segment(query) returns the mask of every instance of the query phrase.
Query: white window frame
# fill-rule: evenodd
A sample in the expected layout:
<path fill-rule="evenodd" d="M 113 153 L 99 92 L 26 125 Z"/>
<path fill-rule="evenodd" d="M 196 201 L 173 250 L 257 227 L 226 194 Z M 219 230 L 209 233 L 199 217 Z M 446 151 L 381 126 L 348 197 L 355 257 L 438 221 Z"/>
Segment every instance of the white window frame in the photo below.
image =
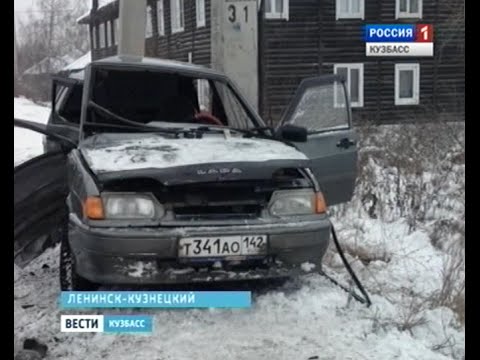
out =
<path fill-rule="evenodd" d="M 106 47 L 106 43 L 105 22 L 103 22 L 98 25 L 99 39 L 99 48 L 102 49 Z"/>
<path fill-rule="evenodd" d="M 350 102 L 350 105 L 352 108 L 357 107 L 364 107 L 364 63 L 335 63 L 334 66 L 334 74 L 337 74 L 337 68 L 347 68 L 348 72 L 347 73 L 347 77 L 345 85 L 346 86 Z M 350 97 L 350 79 L 351 73 L 350 75 L 352 69 L 357 69 L 359 72 L 359 82 L 358 101 L 353 102 Z M 339 104 L 337 97 L 337 92 L 335 91 L 334 95 L 335 107 L 339 107 L 344 105 Z"/>
<path fill-rule="evenodd" d="M 420 102 L 420 63 L 402 63 L 400 64 L 395 64 L 395 105 L 418 105 Z M 413 71 L 413 98 L 400 98 L 400 71 Z"/>
<path fill-rule="evenodd" d="M 113 20 L 113 28 L 114 34 L 113 32 L 114 40 L 113 45 L 118 45 L 119 41 L 119 20 L 120 19 L 116 18 L 114 19 Z"/>
<path fill-rule="evenodd" d="M 165 34 L 165 30 L 164 11 L 164 2 L 163 0 L 159 0 L 157 3 L 157 20 L 158 32 L 159 36 L 164 36 Z"/>
<path fill-rule="evenodd" d="M 150 38 L 154 36 L 153 31 L 152 12 L 152 7 L 149 5 L 147 5 L 146 8 L 145 27 L 145 36 L 146 38 Z"/>
<path fill-rule="evenodd" d="M 104 24 L 106 24 L 106 31 L 107 35 L 106 40 L 106 46 L 109 47 L 114 45 L 112 39 L 112 22 L 110 21 L 108 21 Z"/>
<path fill-rule="evenodd" d="M 196 24 L 197 28 L 203 27 L 206 26 L 206 13 L 205 0 L 196 0 Z"/>
<path fill-rule="evenodd" d="M 423 0 L 418 0 L 418 12 L 414 13 L 408 11 L 410 7 L 410 1 L 412 0 L 406 0 L 407 2 L 407 10 L 406 12 L 401 12 L 400 9 L 400 0 L 396 0 L 396 19 L 403 18 L 410 18 L 408 19 L 416 18 L 421 19 L 423 14 Z"/>
<path fill-rule="evenodd" d="M 352 2 L 357 0 L 336 0 L 336 20 L 341 19 L 361 19 L 363 20 L 365 16 L 365 0 L 358 0 L 359 3 L 359 11 L 357 12 L 350 12 L 352 11 L 343 12 L 341 9 L 341 2 L 346 1 L 349 3 L 349 7 L 351 10 L 352 6 Z"/>
<path fill-rule="evenodd" d="M 184 0 L 170 0 L 171 30 L 172 34 L 182 32 L 184 31 L 184 27 L 185 23 L 184 18 Z"/>
<path fill-rule="evenodd" d="M 280 19 L 289 20 L 289 0 L 283 0 L 283 9 L 279 10 L 280 9 L 276 9 L 276 1 L 274 0 L 263 0 L 270 2 L 270 6 L 271 10 L 270 12 L 265 11 L 265 18 L 268 19 Z"/>
<path fill-rule="evenodd" d="M 98 30 L 98 26 L 96 25 L 94 25 L 91 27 L 92 31 L 92 38 L 91 36 L 92 43 L 92 47 L 93 49 L 97 49 L 98 47 L 97 36 Z"/>

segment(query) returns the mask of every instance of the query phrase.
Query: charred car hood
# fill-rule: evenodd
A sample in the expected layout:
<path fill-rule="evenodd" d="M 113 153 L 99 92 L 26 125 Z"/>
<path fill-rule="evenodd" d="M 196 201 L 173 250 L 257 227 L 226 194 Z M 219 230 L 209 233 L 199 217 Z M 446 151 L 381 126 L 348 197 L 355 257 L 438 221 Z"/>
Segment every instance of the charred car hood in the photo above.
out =
<path fill-rule="evenodd" d="M 304 154 L 293 147 L 278 141 L 256 138 L 226 137 L 222 135 L 207 135 L 200 139 L 175 139 L 156 134 L 100 134 L 87 139 L 80 145 L 80 151 L 89 167 L 99 180 L 104 181 L 117 178 L 144 177 L 154 178 L 167 185 L 204 181 L 270 178 L 274 172 L 281 168 L 304 168 L 309 166 L 309 160 Z"/>

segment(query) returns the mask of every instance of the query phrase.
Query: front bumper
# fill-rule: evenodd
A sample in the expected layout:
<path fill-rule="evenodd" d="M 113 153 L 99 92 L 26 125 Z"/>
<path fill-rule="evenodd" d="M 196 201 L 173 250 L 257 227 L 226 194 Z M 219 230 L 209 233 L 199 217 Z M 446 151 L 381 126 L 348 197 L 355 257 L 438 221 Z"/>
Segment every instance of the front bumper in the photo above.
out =
<path fill-rule="evenodd" d="M 330 222 L 326 215 L 313 220 L 279 224 L 221 226 L 211 227 L 159 228 L 152 229 L 142 228 L 96 228 L 85 225 L 76 216 L 70 215 L 69 241 L 75 258 L 77 274 L 91 281 L 102 284 L 173 284 L 218 281 L 229 281 L 286 277 L 308 270 L 308 266 L 302 268 L 301 264 L 310 263 L 319 269 L 330 239 Z M 269 240 L 267 257 L 248 259 L 244 261 L 231 262 L 223 261 L 220 268 L 213 268 L 211 263 L 182 263 L 177 256 L 179 239 L 183 237 L 239 235 L 255 235 L 266 234 Z"/>

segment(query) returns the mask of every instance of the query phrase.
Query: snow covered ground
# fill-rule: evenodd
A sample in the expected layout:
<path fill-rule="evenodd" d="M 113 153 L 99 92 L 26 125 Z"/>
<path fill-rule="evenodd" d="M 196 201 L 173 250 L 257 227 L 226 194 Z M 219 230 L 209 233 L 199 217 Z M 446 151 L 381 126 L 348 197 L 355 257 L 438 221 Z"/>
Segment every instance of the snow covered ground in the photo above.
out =
<path fill-rule="evenodd" d="M 29 130 L 18 128 L 14 128 L 14 166 L 35 156 L 42 153 L 43 149 L 42 140 L 43 136 Z M 14 98 L 14 117 L 19 119 L 32 121 L 42 123 L 47 123 L 50 112 L 50 108 L 39 106 L 24 98 Z"/>
<path fill-rule="evenodd" d="M 402 217 L 388 209 L 388 200 L 382 209 L 368 212 L 363 194 L 367 186 L 361 183 L 353 201 L 349 206 L 335 210 L 334 222 L 337 226 L 340 240 L 347 250 L 347 255 L 371 296 L 373 305 L 369 308 L 348 299 L 346 293 L 318 275 L 310 275 L 296 282 L 291 282 L 272 290 L 255 292 L 254 306 L 247 310 L 136 310 L 131 313 L 155 313 L 154 333 L 149 335 L 74 334 L 59 333 L 60 314 L 65 312 L 58 311 L 58 248 L 50 249 L 25 269 L 14 268 L 14 322 L 15 350 L 19 349 L 23 340 L 33 336 L 48 345 L 47 359 L 280 359 L 436 359 L 462 359 L 464 355 L 465 330 L 451 309 L 435 299 L 444 287 L 445 270 L 454 259 L 454 253 L 447 251 L 447 244 L 441 245 L 432 241 L 432 224 L 439 220 L 455 220 L 459 213 L 447 212 L 441 197 L 433 203 L 438 211 L 423 218 L 412 227 L 411 214 L 406 211 Z M 26 130 L 14 130 L 15 142 L 14 166 L 41 152 L 41 136 L 33 135 Z M 47 121 L 48 109 L 37 106 L 24 99 L 14 99 L 15 116 L 38 121 Z M 326 271 L 345 282 L 348 278 L 337 254 L 331 251 L 326 258 Z M 451 181 L 443 193 L 455 204 L 463 200 L 458 198 L 457 182 Z M 373 161 L 369 161 L 372 172 L 387 179 L 390 172 Z M 386 183 L 378 182 L 378 186 L 386 187 Z M 116 313 L 105 310 L 98 313 Z"/>

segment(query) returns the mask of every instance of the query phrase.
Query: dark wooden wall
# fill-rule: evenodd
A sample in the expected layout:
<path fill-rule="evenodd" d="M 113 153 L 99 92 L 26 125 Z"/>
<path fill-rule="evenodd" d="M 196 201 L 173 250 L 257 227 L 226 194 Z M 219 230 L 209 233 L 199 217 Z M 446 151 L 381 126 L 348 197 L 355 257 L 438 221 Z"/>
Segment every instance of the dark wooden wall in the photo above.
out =
<path fill-rule="evenodd" d="M 211 62 L 210 11 L 210 0 L 205 0 L 206 26 L 197 29 L 196 20 L 196 2 L 193 0 L 185 0 L 184 24 L 184 31 L 178 33 L 172 34 L 171 30 L 170 11 L 170 0 L 149 0 L 148 3 L 152 9 L 152 27 L 153 33 L 152 37 L 146 39 L 145 52 L 147 56 L 173 59 L 181 61 L 188 61 L 188 53 L 192 52 L 192 59 L 194 63 L 203 65 L 210 66 Z M 99 22 L 112 21 L 119 17 L 118 2 L 114 2 L 102 10 L 88 21 L 92 26 L 98 26 Z M 97 59 L 117 54 L 117 45 L 112 45 L 102 49 L 93 49 L 93 58 Z M 163 1 L 164 5 L 164 17 L 165 35 L 159 35 L 158 30 L 157 7 L 158 1 Z"/>
<path fill-rule="evenodd" d="M 260 113 L 268 123 L 274 123 L 278 121 L 286 106 L 292 97 L 295 90 L 303 78 L 318 75 L 321 70 L 322 55 L 320 48 L 321 29 L 319 4 L 319 0 L 297 0 L 290 1 L 289 20 L 277 19 L 266 19 L 260 13 L 259 18 L 260 25 L 259 40 L 260 73 L 261 103 Z"/>
<path fill-rule="evenodd" d="M 156 54 L 157 57 L 173 59 L 181 61 L 188 61 L 188 53 L 191 52 L 193 63 L 207 66 L 211 66 L 211 51 L 210 0 L 205 0 L 206 26 L 197 29 L 196 20 L 196 2 L 193 0 L 184 0 L 185 8 L 184 18 L 185 23 L 183 32 L 172 34 L 171 30 L 170 11 L 170 0 L 164 0 L 165 36 L 158 37 L 158 50 Z M 154 23 L 157 21 L 155 11 Z"/>
<path fill-rule="evenodd" d="M 290 0 L 290 16 L 288 21 L 266 19 L 261 15 L 260 55 L 261 59 L 261 112 L 265 119 L 275 122 L 279 119 L 303 77 L 333 73 L 333 64 L 338 63 L 364 63 L 364 107 L 353 109 L 354 121 L 375 121 L 387 123 L 436 116 L 436 112 L 452 112 L 452 120 L 464 119 L 464 22 L 453 15 L 459 12 L 463 3 L 458 0 L 423 0 L 423 19 L 395 19 L 395 0 L 373 0 L 365 1 L 365 19 L 336 19 L 335 0 Z M 362 31 L 362 26 L 371 23 L 403 23 L 425 23 L 434 25 L 435 56 L 430 58 L 384 58 L 366 57 Z M 394 101 L 394 85 L 395 67 L 397 63 L 420 63 L 420 105 L 407 105 L 395 106 Z M 439 52 L 440 44 L 446 44 Z"/>

